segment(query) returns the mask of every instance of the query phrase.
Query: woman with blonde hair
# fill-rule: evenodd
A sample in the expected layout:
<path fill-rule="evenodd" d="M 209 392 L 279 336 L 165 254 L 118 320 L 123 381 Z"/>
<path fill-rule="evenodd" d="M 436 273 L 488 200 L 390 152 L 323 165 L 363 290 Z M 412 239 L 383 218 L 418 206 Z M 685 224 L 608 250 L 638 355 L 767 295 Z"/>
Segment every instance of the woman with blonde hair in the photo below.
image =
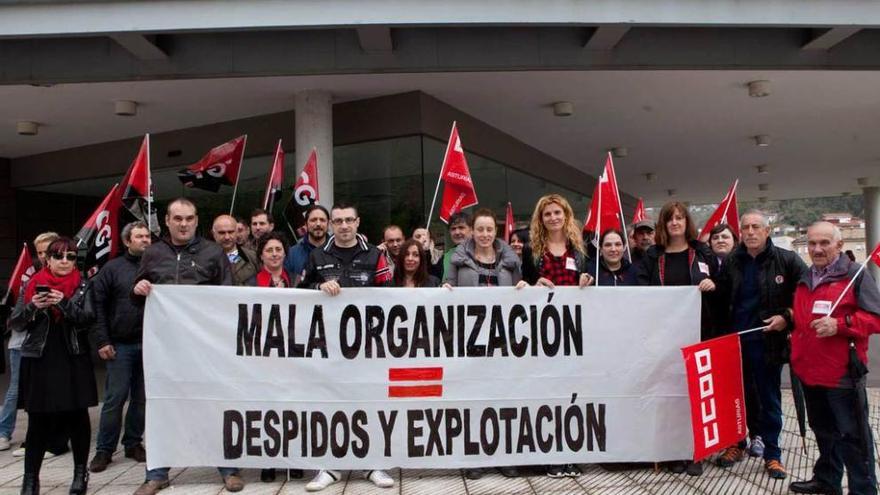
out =
<path fill-rule="evenodd" d="M 552 288 L 557 285 L 586 287 L 593 282 L 593 278 L 588 272 L 588 262 L 581 234 L 581 227 L 575 218 L 569 202 L 557 193 L 540 197 L 535 207 L 530 224 L 530 243 L 523 247 L 522 264 L 523 280 L 516 284 L 518 288 L 530 284 Z M 551 477 L 578 477 L 581 473 L 580 468 L 572 463 L 564 465 L 552 465 L 547 467 L 547 475 Z"/>

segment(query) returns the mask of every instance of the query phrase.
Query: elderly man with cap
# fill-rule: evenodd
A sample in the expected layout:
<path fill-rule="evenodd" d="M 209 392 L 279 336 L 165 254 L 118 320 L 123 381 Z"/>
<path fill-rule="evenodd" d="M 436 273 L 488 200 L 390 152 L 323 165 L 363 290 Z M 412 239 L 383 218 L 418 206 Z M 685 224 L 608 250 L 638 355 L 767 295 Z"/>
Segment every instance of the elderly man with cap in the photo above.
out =
<path fill-rule="evenodd" d="M 631 254 L 631 262 L 635 265 L 641 262 L 644 255 L 648 248 L 655 244 L 654 235 L 655 226 L 653 222 L 646 219 L 635 223 L 632 228 L 630 248 Z"/>

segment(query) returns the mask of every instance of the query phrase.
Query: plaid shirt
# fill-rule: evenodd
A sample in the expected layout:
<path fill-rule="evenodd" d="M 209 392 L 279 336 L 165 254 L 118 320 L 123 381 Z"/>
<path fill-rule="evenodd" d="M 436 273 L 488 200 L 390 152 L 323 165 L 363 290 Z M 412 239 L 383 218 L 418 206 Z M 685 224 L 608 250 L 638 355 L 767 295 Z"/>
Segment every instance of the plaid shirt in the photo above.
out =
<path fill-rule="evenodd" d="M 580 274 L 577 270 L 571 270 L 566 268 L 566 259 L 575 260 L 571 250 L 567 250 L 564 256 L 558 257 L 553 256 L 550 252 L 545 252 L 543 259 L 540 276 L 550 280 L 554 285 L 565 286 L 578 286 Z"/>

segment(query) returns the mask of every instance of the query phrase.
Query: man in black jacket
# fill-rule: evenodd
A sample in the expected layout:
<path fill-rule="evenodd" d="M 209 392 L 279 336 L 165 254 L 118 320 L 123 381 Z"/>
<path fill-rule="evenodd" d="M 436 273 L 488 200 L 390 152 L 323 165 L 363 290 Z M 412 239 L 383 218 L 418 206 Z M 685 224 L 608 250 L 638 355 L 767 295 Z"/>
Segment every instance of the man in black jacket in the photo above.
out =
<path fill-rule="evenodd" d="M 220 246 L 197 235 L 198 219 L 196 207 L 191 201 L 185 198 L 178 198 L 169 203 L 165 219 L 169 232 L 169 237 L 151 245 L 145 252 L 141 260 L 131 298 L 137 303 L 143 303 L 150 292 L 153 284 L 198 285 L 232 285 L 231 268 L 227 257 Z M 169 485 L 168 476 L 170 468 L 147 469 L 145 482 L 135 491 L 135 495 L 152 495 Z M 237 468 L 218 468 L 223 479 L 226 491 L 235 492 L 242 490 L 244 485 Z"/>
<path fill-rule="evenodd" d="M 741 242 L 725 260 L 719 273 L 718 294 L 720 304 L 718 328 L 727 333 L 765 326 L 765 330 L 744 334 L 741 339 L 744 380 L 746 387 L 753 386 L 756 394 L 746 400 L 747 416 L 758 418 L 751 433 L 756 435 L 750 453 L 755 456 L 762 455 L 768 475 L 775 479 L 784 479 L 787 473 L 781 461 L 779 438 L 783 425 L 780 388 L 782 366 L 789 358 L 788 334 L 792 327 L 791 311 L 796 283 L 808 268 L 796 253 L 776 247 L 769 238 L 770 229 L 768 218 L 760 211 L 752 210 L 741 216 Z M 728 467 L 742 459 L 744 444 L 727 448 L 717 462 L 721 467 Z M 758 448 L 763 443 L 763 452 Z"/>
<path fill-rule="evenodd" d="M 100 358 L 106 362 L 106 377 L 104 402 L 102 407 L 96 445 L 96 453 L 89 466 L 89 470 L 94 473 L 105 471 L 120 440 L 124 402 L 130 397 L 122 441 L 125 457 L 132 458 L 139 462 L 145 462 L 146 454 L 142 444 L 145 418 L 145 398 L 142 353 L 142 338 L 143 308 L 132 303 L 130 296 L 141 257 L 151 242 L 151 232 L 145 223 L 137 221 L 127 224 L 122 231 L 122 241 L 126 248 L 124 255 L 110 260 L 99 272 L 92 282 L 96 314 L 96 322 L 93 328 L 93 338 Z"/>

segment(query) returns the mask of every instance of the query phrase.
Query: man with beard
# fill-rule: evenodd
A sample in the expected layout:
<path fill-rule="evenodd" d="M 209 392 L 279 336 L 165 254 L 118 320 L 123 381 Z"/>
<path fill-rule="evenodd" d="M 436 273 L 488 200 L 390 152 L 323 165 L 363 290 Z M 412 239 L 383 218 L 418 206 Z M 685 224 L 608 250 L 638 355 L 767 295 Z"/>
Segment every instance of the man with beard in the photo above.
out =
<path fill-rule="evenodd" d="M 285 268 L 287 272 L 298 277 L 302 277 L 305 268 L 308 262 L 309 256 L 313 249 L 322 247 L 326 243 L 329 220 L 329 213 L 325 207 L 314 204 L 308 207 L 305 214 L 307 233 L 298 243 L 289 249 L 288 255 L 285 261 Z"/>

